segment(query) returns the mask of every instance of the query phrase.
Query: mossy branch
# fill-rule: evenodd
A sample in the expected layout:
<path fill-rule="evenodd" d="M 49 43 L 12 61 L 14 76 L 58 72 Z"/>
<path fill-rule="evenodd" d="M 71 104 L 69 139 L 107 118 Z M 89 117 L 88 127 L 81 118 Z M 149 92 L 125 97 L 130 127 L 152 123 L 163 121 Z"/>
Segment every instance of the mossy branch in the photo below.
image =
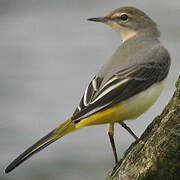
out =
<path fill-rule="evenodd" d="M 112 169 L 107 175 L 106 180 L 180 180 L 180 75 L 176 85 L 176 90 L 173 96 L 168 104 L 163 111 L 161 115 L 157 116 L 147 128 L 140 138 L 138 142 L 133 143 L 126 151 L 123 157 L 120 161 L 117 166 Z"/>

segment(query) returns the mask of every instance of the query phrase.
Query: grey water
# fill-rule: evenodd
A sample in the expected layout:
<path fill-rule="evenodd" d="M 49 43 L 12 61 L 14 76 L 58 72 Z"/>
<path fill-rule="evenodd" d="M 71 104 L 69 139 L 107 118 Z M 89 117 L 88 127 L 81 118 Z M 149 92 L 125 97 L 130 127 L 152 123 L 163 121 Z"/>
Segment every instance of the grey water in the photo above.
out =
<path fill-rule="evenodd" d="M 166 87 L 158 101 L 149 110 L 136 120 L 127 122 L 127 123 L 139 137 L 143 131 L 156 115 L 160 114 L 165 105 L 168 103 L 175 89 L 175 82 L 178 78 L 180 67 L 180 30 L 180 26 L 179 22 L 180 14 L 180 1 L 170 1 L 166 0 L 152 1 L 125 0 L 123 1 L 115 0 L 111 1 L 85 0 L 41 0 L 37 1 L 33 0 L 0 0 L 0 180 L 60 180 L 85 180 L 103 180 L 107 173 L 114 165 L 113 157 L 110 146 L 109 140 L 106 134 L 107 126 L 88 127 L 68 135 L 50 146 L 24 163 L 7 176 L 3 171 L 8 164 L 23 151 L 28 147 L 62 122 L 71 115 L 78 104 L 84 90 L 88 83 L 99 69 L 107 60 L 121 43 L 121 37 L 109 27 L 103 24 L 90 22 L 86 21 L 87 18 L 105 15 L 115 8 L 126 6 L 135 6 L 143 10 L 156 21 L 161 32 L 161 40 L 170 52 L 172 59 L 172 64 Z M 123 153 L 134 140 L 124 129 L 117 125 L 115 129 L 115 137 L 119 158 Z"/>

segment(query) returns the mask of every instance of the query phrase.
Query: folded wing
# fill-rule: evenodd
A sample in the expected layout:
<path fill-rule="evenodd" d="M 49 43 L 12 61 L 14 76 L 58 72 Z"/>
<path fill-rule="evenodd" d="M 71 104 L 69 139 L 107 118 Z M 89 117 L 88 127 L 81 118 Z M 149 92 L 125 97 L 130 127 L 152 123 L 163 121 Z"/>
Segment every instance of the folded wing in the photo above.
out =
<path fill-rule="evenodd" d="M 81 100 L 79 105 L 75 111 L 72 117 L 72 121 L 78 122 L 82 119 L 113 105 L 133 96 L 142 91 L 146 89 L 155 83 L 162 81 L 166 77 L 169 70 L 169 62 L 167 58 L 167 61 L 163 61 L 163 63 L 157 63 L 153 62 L 141 64 L 137 64 L 117 72 L 113 75 L 105 82 L 103 82 L 103 78 L 99 77 L 95 77 L 91 82 L 87 88 Z"/>

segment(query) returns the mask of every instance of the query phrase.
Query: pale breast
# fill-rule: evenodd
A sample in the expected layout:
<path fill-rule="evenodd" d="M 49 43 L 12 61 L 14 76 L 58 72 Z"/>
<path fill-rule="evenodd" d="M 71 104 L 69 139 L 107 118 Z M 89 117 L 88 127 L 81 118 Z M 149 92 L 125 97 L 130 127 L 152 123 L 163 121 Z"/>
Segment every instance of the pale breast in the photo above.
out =
<path fill-rule="evenodd" d="M 166 79 L 162 81 L 153 85 L 144 91 L 140 93 L 139 94 L 132 97 L 125 101 L 120 103 L 122 105 L 118 106 L 120 107 L 118 116 L 120 117 L 119 121 L 127 120 L 131 119 L 135 119 L 136 118 L 146 111 L 151 105 L 155 103 L 156 99 L 157 100 L 161 93 L 165 85 L 165 83 Z"/>

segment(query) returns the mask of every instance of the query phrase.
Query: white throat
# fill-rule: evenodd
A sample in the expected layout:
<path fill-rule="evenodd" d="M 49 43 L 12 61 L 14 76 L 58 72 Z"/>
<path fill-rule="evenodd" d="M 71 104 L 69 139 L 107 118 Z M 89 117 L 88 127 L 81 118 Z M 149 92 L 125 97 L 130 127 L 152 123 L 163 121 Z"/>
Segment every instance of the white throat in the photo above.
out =
<path fill-rule="evenodd" d="M 110 20 L 107 24 L 111 26 L 116 32 L 120 33 L 121 36 L 123 41 L 124 42 L 130 38 L 131 38 L 137 34 L 137 32 L 130 29 L 125 28 L 121 26 L 121 28 L 118 24 L 117 26 L 117 23 L 111 21 Z"/>
<path fill-rule="evenodd" d="M 120 34 L 122 38 L 123 42 L 124 42 L 129 39 L 136 35 L 138 33 L 134 31 L 130 31 L 126 30 L 127 31 L 120 31 Z"/>

